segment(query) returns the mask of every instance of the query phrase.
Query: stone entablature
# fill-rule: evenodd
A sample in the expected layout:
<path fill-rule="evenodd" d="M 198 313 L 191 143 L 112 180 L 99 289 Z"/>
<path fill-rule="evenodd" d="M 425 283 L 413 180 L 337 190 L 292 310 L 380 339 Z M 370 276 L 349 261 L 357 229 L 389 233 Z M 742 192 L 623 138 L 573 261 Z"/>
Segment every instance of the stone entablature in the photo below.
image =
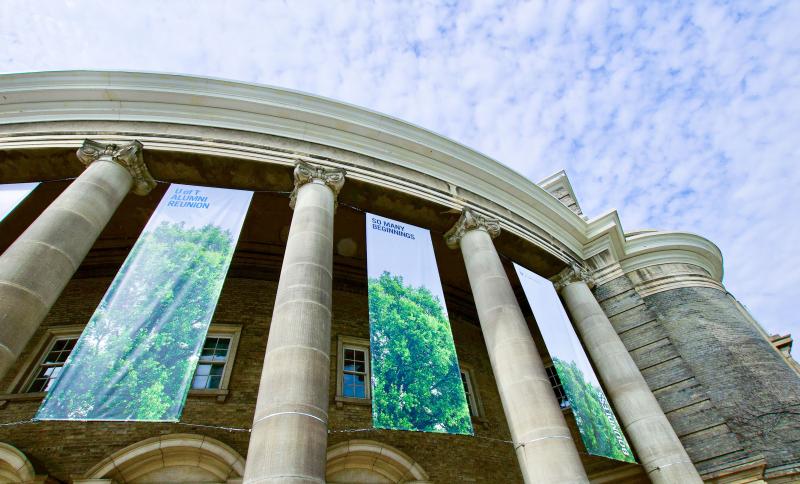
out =
<path fill-rule="evenodd" d="M 303 160 L 346 169 L 350 178 L 402 191 L 456 210 L 471 206 L 500 221 L 503 230 L 518 236 L 563 261 L 581 263 L 606 247 L 625 265 L 636 266 L 634 259 L 645 257 L 692 263 L 704 269 L 718 282 L 722 278 L 722 261 L 718 247 L 700 236 L 677 232 L 648 232 L 629 237 L 622 230 L 618 215 L 613 210 L 588 222 L 541 187 L 499 163 L 464 146 L 420 128 L 377 113 L 314 96 L 262 86 L 184 76 L 121 72 L 65 72 L 0 75 L 0 92 L 5 100 L 0 107 L 0 149 L 80 146 L 84 138 L 114 141 L 140 140 L 148 149 L 233 156 L 245 160 L 291 165 Z"/>

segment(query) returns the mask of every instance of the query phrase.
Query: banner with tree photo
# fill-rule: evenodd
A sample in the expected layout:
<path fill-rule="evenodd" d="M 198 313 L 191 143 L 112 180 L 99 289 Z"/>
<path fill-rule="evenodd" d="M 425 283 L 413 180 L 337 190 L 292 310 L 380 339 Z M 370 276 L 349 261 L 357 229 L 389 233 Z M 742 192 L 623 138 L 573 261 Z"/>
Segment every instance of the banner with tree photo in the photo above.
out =
<path fill-rule="evenodd" d="M 366 218 L 371 361 L 372 416 L 374 428 L 473 435 L 471 420 L 429 231 L 418 227 L 367 213 Z"/>
<path fill-rule="evenodd" d="M 0 222 L 38 186 L 40 182 L 34 182 L 32 183 L 24 183 L 0 184 Z"/>
<path fill-rule="evenodd" d="M 246 191 L 172 184 L 151 217 L 88 323 L 55 383 L 50 389 L 35 418 L 46 420 L 179 421 L 206 335 L 253 193 Z"/>
<path fill-rule="evenodd" d="M 635 462 L 631 450 L 578 338 L 554 288 L 552 282 L 514 263 L 518 276 L 558 375 L 568 399 L 583 441 L 589 453 L 627 462 Z"/>

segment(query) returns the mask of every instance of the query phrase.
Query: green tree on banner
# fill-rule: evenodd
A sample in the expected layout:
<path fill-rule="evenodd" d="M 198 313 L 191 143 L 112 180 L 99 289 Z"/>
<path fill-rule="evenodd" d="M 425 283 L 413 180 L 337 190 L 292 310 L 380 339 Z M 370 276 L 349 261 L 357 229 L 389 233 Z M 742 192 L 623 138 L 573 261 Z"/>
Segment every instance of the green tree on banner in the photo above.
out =
<path fill-rule="evenodd" d="M 553 358 L 553 363 L 567 395 L 583 441 L 588 451 L 592 454 L 605 456 L 628 462 L 635 462 L 631 452 L 608 403 L 601 389 L 585 379 L 583 373 L 573 361 L 568 362 L 557 358 Z"/>
<path fill-rule="evenodd" d="M 369 279 L 369 308 L 371 332 L 373 411 L 373 426 L 381 428 L 464 434 L 472 435 L 471 421 L 449 324 L 441 303 L 427 288 L 405 286 L 402 277 L 385 272 L 378 278 Z"/>
<path fill-rule="evenodd" d="M 211 225 L 200 228 L 187 228 L 182 224 L 161 223 L 155 230 L 142 234 L 87 326 L 63 372 L 37 417 L 54 419 L 161 420 L 178 420 L 206 333 L 234 246 L 231 234 Z"/>

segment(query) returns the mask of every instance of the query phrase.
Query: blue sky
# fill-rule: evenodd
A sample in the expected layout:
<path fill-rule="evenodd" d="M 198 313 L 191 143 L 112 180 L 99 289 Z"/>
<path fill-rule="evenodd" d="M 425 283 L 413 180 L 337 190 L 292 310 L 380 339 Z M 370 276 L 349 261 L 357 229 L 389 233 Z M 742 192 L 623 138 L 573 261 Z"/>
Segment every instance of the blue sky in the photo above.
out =
<path fill-rule="evenodd" d="M 0 72 L 64 69 L 120 69 L 176 72 L 270 84 L 326 96 L 384 112 L 448 136 L 485 153 L 536 181 L 565 168 L 586 212 L 591 218 L 613 208 L 618 209 L 625 229 L 654 228 L 698 232 L 718 244 L 726 258 L 725 284 L 770 332 L 800 332 L 800 319 L 794 306 L 800 295 L 800 225 L 796 214 L 800 205 L 800 16 L 799 1 L 685 2 L 421 2 L 306 2 L 116 1 L 47 3 L 7 0 L 0 3 Z"/>

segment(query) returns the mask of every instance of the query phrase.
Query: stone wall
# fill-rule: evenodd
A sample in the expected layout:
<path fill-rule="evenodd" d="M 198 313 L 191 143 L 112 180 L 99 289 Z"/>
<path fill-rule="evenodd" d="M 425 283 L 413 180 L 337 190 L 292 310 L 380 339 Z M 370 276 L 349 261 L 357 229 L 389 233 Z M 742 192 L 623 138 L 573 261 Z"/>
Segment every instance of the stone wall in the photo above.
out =
<path fill-rule="evenodd" d="M 598 286 L 595 290 L 595 295 L 624 343 L 701 475 L 708 477 L 724 471 L 746 466 L 761 459 L 760 454 L 749 451 L 732 430 L 723 413 L 717 407 L 708 390 L 673 339 L 665 324 L 636 291 L 633 284 L 627 276 L 622 276 Z M 699 361 L 704 358 L 701 351 Z"/>
<path fill-rule="evenodd" d="M 767 475 L 784 467 L 800 467 L 800 379 L 771 344 L 745 316 L 728 294 L 717 289 L 702 287 L 683 287 L 653 294 L 645 298 L 647 305 L 653 309 L 677 350 L 707 393 L 709 400 L 734 432 L 741 436 L 740 440 L 750 454 L 763 454 L 767 461 Z"/>

